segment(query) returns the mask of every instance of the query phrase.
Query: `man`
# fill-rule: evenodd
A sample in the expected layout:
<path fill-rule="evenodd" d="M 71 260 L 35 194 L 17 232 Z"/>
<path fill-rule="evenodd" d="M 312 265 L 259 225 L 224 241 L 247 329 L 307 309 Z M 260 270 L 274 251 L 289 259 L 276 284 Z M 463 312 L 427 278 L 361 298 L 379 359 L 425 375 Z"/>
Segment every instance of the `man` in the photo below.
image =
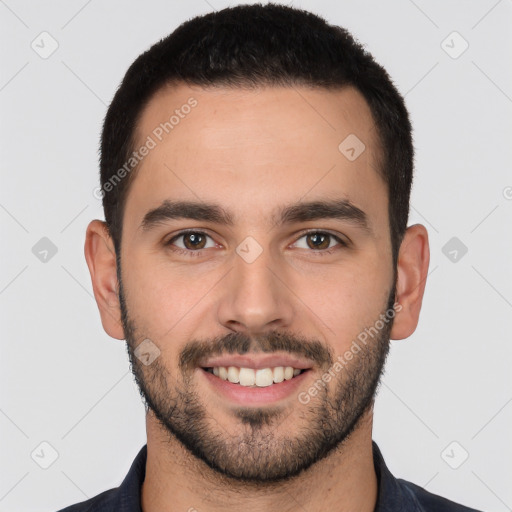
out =
<path fill-rule="evenodd" d="M 428 233 L 422 225 L 407 226 L 413 159 L 411 128 L 404 102 L 385 71 L 343 28 L 331 26 L 315 14 L 271 4 L 234 7 L 190 20 L 138 58 L 129 69 L 107 112 L 101 142 L 101 190 L 106 221 L 93 220 L 87 228 L 85 254 L 104 328 L 111 337 L 126 340 L 132 368 L 146 406 L 147 444 L 141 449 L 122 485 L 64 511 L 283 511 L 303 508 L 308 511 L 472 511 L 391 475 L 372 436 L 374 398 L 389 349 L 389 340 L 410 337 L 417 325 L 429 263 Z"/>

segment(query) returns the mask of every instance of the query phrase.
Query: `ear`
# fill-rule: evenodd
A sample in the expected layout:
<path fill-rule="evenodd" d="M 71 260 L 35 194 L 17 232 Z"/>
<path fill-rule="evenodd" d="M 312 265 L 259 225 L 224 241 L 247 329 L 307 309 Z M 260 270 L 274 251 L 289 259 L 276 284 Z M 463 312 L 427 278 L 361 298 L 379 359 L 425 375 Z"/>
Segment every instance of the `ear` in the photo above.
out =
<path fill-rule="evenodd" d="M 114 245 L 105 222 L 98 220 L 93 220 L 88 224 L 84 249 L 85 256 L 91 277 L 94 294 L 100 312 L 103 329 L 112 337 L 120 340 L 125 338 L 121 320 L 121 313 L 118 292 L 118 283 L 116 269 L 116 257 Z"/>
<path fill-rule="evenodd" d="M 397 276 L 396 301 L 401 305 L 396 307 L 396 314 L 390 335 L 391 339 L 403 339 L 409 337 L 415 330 L 417 326 L 427 277 L 430 256 L 427 230 L 423 225 L 417 224 L 407 228 L 399 250 L 397 266 Z"/>

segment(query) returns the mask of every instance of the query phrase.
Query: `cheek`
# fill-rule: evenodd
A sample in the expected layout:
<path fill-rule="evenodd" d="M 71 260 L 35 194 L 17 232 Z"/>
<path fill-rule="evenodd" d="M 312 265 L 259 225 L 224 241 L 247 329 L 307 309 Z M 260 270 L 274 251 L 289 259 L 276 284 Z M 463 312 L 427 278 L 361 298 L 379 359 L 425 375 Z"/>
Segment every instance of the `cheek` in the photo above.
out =
<path fill-rule="evenodd" d="M 127 300 L 127 304 L 130 315 L 140 327 L 144 326 L 154 336 L 172 336 L 172 332 L 180 332 L 185 326 L 187 319 L 192 320 L 194 308 L 202 300 L 218 279 L 217 274 L 205 272 L 200 274 L 192 271 L 185 265 L 181 267 L 172 267 L 166 262 L 147 254 L 134 255 L 127 261 L 123 263 L 123 279 Z"/>
<path fill-rule="evenodd" d="M 344 266 L 330 266 L 328 275 L 311 275 L 300 283 L 296 283 L 298 288 L 297 296 L 301 297 L 314 314 L 312 320 L 317 323 L 331 345 L 337 353 L 345 351 L 360 332 L 373 324 L 386 307 L 389 291 L 389 276 L 382 267 L 377 258 L 375 260 L 355 263 Z"/>

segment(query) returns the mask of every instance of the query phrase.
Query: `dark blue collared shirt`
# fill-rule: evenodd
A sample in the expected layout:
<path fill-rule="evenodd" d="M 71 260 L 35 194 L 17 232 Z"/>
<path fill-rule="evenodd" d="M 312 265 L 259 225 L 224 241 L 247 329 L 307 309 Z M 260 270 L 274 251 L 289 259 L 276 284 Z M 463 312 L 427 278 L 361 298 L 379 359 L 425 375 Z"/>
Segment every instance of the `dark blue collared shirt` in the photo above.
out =
<path fill-rule="evenodd" d="M 430 493 L 418 486 L 402 479 L 397 479 L 391 474 L 386 465 L 377 444 L 373 442 L 373 452 L 374 464 L 379 486 L 377 503 L 374 512 L 480 512 L 474 509 L 455 503 L 437 495 Z M 141 487 L 145 477 L 147 450 L 147 445 L 144 445 L 134 460 L 128 473 L 119 487 L 108 490 L 86 501 L 72 505 L 61 510 L 58 512 L 142 512 L 141 505 Z"/>

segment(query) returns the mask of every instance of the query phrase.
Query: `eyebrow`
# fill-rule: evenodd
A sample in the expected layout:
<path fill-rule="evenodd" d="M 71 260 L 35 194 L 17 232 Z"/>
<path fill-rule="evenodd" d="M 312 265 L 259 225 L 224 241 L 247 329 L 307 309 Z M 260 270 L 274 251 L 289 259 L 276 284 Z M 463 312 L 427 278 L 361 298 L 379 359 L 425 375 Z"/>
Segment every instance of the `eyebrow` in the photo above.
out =
<path fill-rule="evenodd" d="M 334 219 L 347 221 L 366 231 L 372 233 L 366 213 L 346 199 L 320 200 L 308 202 L 297 202 L 280 208 L 271 217 L 273 224 L 282 225 L 324 219 Z M 234 226 L 234 215 L 219 204 L 196 201 L 177 201 L 165 200 L 161 205 L 148 211 L 141 222 L 140 228 L 146 232 L 169 220 L 180 219 L 188 219 L 209 222 L 230 227 Z"/>

